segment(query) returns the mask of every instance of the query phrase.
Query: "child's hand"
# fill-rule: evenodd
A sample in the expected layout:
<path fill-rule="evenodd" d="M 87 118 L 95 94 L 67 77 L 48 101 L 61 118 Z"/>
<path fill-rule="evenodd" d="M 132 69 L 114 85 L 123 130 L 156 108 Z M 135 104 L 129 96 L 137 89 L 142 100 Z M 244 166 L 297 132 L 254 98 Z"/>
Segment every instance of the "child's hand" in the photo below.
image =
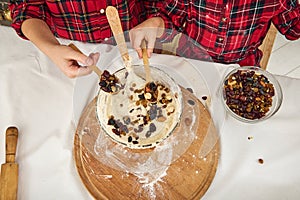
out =
<path fill-rule="evenodd" d="M 93 71 L 86 66 L 95 65 L 96 65 L 97 62 L 99 58 L 99 53 L 93 53 L 88 56 L 85 55 L 77 51 L 72 49 L 71 47 L 63 45 L 56 45 L 47 52 L 47 54 L 50 58 L 60 69 L 65 75 L 71 78 L 75 78 L 75 77 L 89 74 Z"/>
<path fill-rule="evenodd" d="M 156 17 L 148 19 L 132 29 L 129 33 L 132 46 L 137 52 L 139 57 L 142 58 L 142 54 L 141 45 L 143 39 L 147 40 L 147 51 L 148 57 L 151 57 L 151 55 L 153 51 L 156 39 L 156 38 L 161 36 L 163 31 L 164 25 L 163 19 L 159 17 Z"/>

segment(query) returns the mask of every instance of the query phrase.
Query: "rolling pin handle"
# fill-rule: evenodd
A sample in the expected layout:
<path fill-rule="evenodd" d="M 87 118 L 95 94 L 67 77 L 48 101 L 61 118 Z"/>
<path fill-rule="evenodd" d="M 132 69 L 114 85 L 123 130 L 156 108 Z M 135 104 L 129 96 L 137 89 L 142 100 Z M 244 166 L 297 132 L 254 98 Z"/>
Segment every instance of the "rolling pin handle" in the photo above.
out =
<path fill-rule="evenodd" d="M 6 131 L 6 163 L 13 163 L 15 162 L 15 158 L 17 146 L 18 134 L 18 129 L 15 127 L 8 127 Z"/>

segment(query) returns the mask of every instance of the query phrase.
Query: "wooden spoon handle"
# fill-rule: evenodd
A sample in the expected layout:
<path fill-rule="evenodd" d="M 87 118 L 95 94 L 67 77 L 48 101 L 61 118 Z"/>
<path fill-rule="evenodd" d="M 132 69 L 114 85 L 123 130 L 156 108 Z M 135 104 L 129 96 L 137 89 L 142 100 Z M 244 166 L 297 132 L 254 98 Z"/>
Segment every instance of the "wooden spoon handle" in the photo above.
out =
<path fill-rule="evenodd" d="M 17 146 L 18 134 L 18 129 L 15 127 L 8 127 L 6 131 L 6 163 L 13 163 L 15 162 L 15 158 Z"/>
<path fill-rule="evenodd" d="M 92 66 L 87 66 L 92 70 L 98 75 L 98 76 L 100 80 L 103 72 L 95 65 L 90 65 Z"/>
<path fill-rule="evenodd" d="M 147 52 L 146 43 L 146 42 L 147 41 L 143 40 L 141 46 L 142 50 L 142 54 L 144 66 L 146 78 L 146 81 L 147 83 L 151 81 L 151 75 L 148 56 Z"/>
<path fill-rule="evenodd" d="M 101 79 L 102 73 L 102 72 L 97 66 L 93 65 L 89 66 L 88 67 L 92 70 L 98 75 L 99 79 Z M 72 48 L 74 50 L 78 52 L 83 54 L 78 48 L 77 46 L 76 46 L 72 43 L 71 42 L 68 46 Z"/>
<path fill-rule="evenodd" d="M 74 50 L 82 54 L 84 54 L 80 51 L 82 50 L 79 50 L 77 46 L 76 46 L 72 43 L 71 42 L 68 46 L 70 47 Z"/>
<path fill-rule="evenodd" d="M 129 61 L 130 60 L 127 47 L 125 40 L 124 33 L 122 28 L 121 23 L 118 12 L 116 8 L 112 6 L 108 6 L 106 9 L 106 15 L 111 29 L 115 39 L 123 60 L 125 63 Z"/>

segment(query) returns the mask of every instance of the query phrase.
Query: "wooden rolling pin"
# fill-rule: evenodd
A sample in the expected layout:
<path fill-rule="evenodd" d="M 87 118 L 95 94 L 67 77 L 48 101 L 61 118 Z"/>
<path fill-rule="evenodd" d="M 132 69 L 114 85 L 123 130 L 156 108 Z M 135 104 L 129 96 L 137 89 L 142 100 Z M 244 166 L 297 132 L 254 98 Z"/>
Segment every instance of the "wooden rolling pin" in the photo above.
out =
<path fill-rule="evenodd" d="M 15 200 L 17 199 L 18 179 L 18 165 L 15 161 L 15 157 L 16 153 L 18 136 L 18 129 L 15 127 L 8 127 L 6 131 L 6 163 L 2 164 L 1 167 L 0 191 L 0 200 Z"/>

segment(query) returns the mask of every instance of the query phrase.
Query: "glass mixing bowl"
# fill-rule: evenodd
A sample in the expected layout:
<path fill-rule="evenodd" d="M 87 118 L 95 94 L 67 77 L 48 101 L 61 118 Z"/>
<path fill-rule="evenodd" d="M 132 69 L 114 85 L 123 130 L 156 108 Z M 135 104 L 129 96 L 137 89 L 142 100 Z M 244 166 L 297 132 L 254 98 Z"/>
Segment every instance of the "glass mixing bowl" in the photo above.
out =
<path fill-rule="evenodd" d="M 128 71 L 124 68 L 114 73 L 124 87 L 116 94 L 109 94 L 101 90 L 99 91 L 97 103 L 97 116 L 102 128 L 113 140 L 130 148 L 137 149 L 153 148 L 154 147 L 169 136 L 177 125 L 180 120 L 180 116 L 182 111 L 182 94 L 179 85 L 169 76 L 163 71 L 155 67 L 150 67 L 152 82 L 156 84 L 158 93 L 157 101 L 152 102 L 147 100 L 147 95 L 150 95 L 144 89 L 146 83 L 145 78 L 145 71 L 143 65 L 133 65 L 132 67 L 133 71 Z M 132 72 L 137 76 L 133 79 L 128 78 Z"/>
<path fill-rule="evenodd" d="M 220 92 L 222 103 L 226 109 L 228 113 L 236 119 L 248 123 L 254 123 L 263 121 L 269 118 L 275 114 L 279 109 L 282 103 L 283 94 L 280 85 L 274 76 L 270 73 L 260 68 L 256 67 L 248 66 L 243 67 L 239 67 L 234 69 L 227 74 L 225 76 L 220 86 Z"/>

